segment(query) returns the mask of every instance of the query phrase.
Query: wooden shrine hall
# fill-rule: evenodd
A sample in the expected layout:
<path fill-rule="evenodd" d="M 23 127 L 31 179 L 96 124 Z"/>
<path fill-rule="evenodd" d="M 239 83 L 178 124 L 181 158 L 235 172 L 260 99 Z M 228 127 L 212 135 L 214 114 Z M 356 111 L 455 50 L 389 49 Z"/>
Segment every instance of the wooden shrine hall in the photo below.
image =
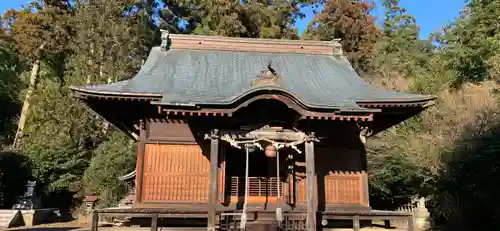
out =
<path fill-rule="evenodd" d="M 135 196 L 131 207 L 95 209 L 92 230 L 98 230 L 97 219 L 101 215 L 152 219 L 150 226 L 153 231 L 159 226 L 170 226 L 216 230 L 248 230 L 265 227 L 275 229 L 296 231 L 303 230 L 311 231 L 335 226 L 337 220 L 351 220 L 354 230 L 360 230 L 360 220 L 383 219 L 408 219 L 408 230 L 413 230 L 411 214 L 372 210 L 369 201 L 366 152 L 363 146 L 366 138 L 397 124 L 419 113 L 432 104 L 435 97 L 387 91 L 370 87 L 357 75 L 344 55 L 339 41 L 326 42 L 233 38 L 169 34 L 163 31 L 161 47 L 154 47 L 139 72 L 131 79 L 115 83 L 72 87 L 74 95 L 109 122 L 138 142 L 136 171 L 123 178 L 135 180 Z"/>

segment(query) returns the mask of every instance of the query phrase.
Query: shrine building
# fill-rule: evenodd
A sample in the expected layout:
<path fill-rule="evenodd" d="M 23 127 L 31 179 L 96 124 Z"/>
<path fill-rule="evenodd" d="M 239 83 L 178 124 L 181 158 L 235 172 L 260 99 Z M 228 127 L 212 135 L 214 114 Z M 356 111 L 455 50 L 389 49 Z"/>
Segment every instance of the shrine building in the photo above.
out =
<path fill-rule="evenodd" d="M 267 225 L 281 230 L 308 231 L 331 227 L 337 219 L 352 220 L 354 230 L 359 230 L 360 220 L 401 218 L 411 220 L 411 216 L 394 212 L 373 210 L 370 206 L 368 184 L 366 152 L 364 146 L 366 139 L 421 112 L 433 103 L 434 97 L 389 91 L 371 87 L 355 72 L 345 56 L 339 41 L 273 40 L 168 34 L 163 31 L 161 47 L 153 47 L 143 66 L 133 78 L 115 83 L 72 87 L 73 95 L 106 120 L 136 140 L 138 145 L 136 170 L 125 178 L 136 180 L 132 205 L 126 208 L 113 208 L 94 210 L 95 218 L 102 214 L 126 214 L 131 217 L 149 217 L 153 231 L 159 226 L 204 227 L 209 231 L 220 230 L 245 230 L 257 225 Z M 98 230 L 94 219 L 93 230 Z"/>

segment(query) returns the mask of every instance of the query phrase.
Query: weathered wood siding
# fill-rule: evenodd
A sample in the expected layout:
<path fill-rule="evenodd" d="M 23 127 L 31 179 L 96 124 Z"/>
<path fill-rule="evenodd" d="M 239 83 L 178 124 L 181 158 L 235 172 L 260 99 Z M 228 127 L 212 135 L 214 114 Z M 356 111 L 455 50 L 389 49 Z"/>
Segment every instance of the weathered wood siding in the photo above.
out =
<path fill-rule="evenodd" d="M 316 178 L 316 197 L 320 203 L 335 205 L 336 204 L 359 204 L 363 205 L 363 203 L 362 173 L 337 172 L 330 175 L 321 177 L 320 184 L 318 181 L 318 175 Z M 297 203 L 307 203 L 306 181 L 302 180 L 297 183 Z M 319 190 L 324 191 L 318 194 Z"/>
<path fill-rule="evenodd" d="M 209 161 L 202 153 L 201 148 L 197 145 L 154 144 L 146 144 L 145 148 L 142 202 L 208 202 L 209 173 Z"/>
<path fill-rule="evenodd" d="M 366 171 L 364 168 L 364 154 L 360 151 L 353 149 L 335 149 L 330 146 L 318 146 L 315 150 L 316 176 L 315 182 L 316 186 L 316 197 L 319 204 L 332 205 L 350 205 L 355 204 L 357 205 L 368 206 L 367 190 Z M 298 180 L 296 186 L 296 195 L 297 203 L 307 203 L 307 198 L 305 174 L 305 164 L 300 155 L 296 163 L 296 179 Z"/>

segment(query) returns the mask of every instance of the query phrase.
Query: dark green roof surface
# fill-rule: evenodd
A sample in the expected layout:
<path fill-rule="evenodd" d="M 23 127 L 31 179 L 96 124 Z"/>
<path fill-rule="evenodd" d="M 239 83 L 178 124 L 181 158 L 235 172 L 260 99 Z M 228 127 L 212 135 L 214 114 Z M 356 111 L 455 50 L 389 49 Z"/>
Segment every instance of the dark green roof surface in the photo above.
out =
<path fill-rule="evenodd" d="M 356 103 L 367 101 L 395 102 L 418 101 L 431 99 L 432 97 L 420 95 L 394 92 L 373 88 L 367 85 L 363 79 L 357 75 L 345 57 L 338 57 L 323 55 L 293 54 L 281 54 L 258 52 L 217 51 L 200 50 L 172 49 L 164 52 L 160 47 L 154 47 L 147 60 L 135 77 L 129 80 L 110 84 L 86 86 L 75 88 L 81 91 L 99 93 L 127 95 L 151 95 L 162 96 L 158 104 L 178 105 L 229 104 L 249 93 L 261 90 L 271 89 L 284 92 L 293 96 L 306 106 L 313 108 L 324 108 L 353 109 L 357 110 L 361 109 Z M 257 79 L 262 70 L 266 70 L 267 64 L 271 59 L 272 67 L 280 77 L 281 86 L 268 87 L 262 86 L 252 87 L 252 81 Z"/>

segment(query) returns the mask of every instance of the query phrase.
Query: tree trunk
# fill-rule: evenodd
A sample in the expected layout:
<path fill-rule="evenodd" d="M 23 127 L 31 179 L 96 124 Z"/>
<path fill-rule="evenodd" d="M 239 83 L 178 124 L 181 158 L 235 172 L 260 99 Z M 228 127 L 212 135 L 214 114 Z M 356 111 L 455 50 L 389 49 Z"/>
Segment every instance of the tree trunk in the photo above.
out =
<path fill-rule="evenodd" d="M 18 128 L 14 139 L 13 146 L 14 148 L 19 147 L 20 143 L 21 144 L 24 133 L 24 130 L 26 123 L 30 107 L 30 100 L 37 86 L 40 69 L 41 60 L 39 59 L 38 59 L 33 63 L 30 78 L 30 82 L 29 84 L 27 93 L 26 93 L 18 124 Z"/>

